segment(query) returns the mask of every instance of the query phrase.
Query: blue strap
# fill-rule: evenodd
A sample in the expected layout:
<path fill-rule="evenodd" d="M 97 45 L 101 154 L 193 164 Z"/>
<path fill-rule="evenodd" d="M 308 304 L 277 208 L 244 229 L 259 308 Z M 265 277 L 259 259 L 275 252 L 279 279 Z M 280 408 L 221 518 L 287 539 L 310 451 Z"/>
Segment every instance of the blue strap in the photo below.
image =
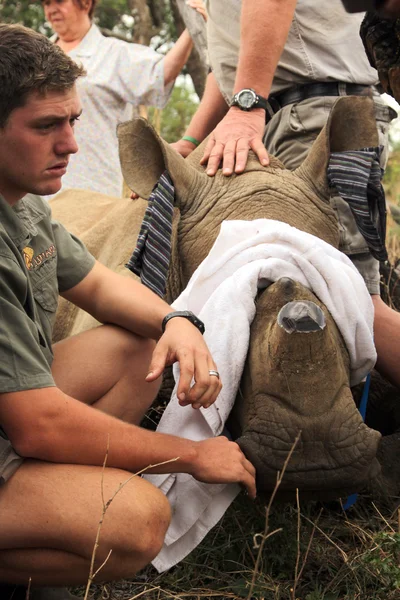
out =
<path fill-rule="evenodd" d="M 362 417 L 363 421 L 365 421 L 366 412 L 368 400 L 370 386 L 371 376 L 372 375 L 368 374 L 364 386 L 361 400 L 359 408 L 359 411 Z M 354 505 L 358 498 L 358 494 L 354 493 L 348 497 L 343 507 L 346 512 L 350 507 Z"/>
<path fill-rule="evenodd" d="M 364 422 L 366 417 L 366 412 L 368 400 L 370 386 L 371 376 L 369 373 L 364 384 L 363 392 L 359 408 L 359 411 L 363 420 Z"/>

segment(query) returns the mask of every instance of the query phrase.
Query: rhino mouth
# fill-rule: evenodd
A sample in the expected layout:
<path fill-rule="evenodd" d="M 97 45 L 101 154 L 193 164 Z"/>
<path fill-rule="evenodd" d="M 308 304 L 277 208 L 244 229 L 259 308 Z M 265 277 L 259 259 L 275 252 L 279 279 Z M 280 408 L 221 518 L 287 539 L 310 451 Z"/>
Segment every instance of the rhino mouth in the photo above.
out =
<path fill-rule="evenodd" d="M 262 399 L 264 406 L 272 406 L 261 421 L 259 417 L 250 421 L 240 437 L 236 440 L 246 456 L 255 467 L 257 475 L 257 493 L 262 494 L 270 494 L 275 488 L 279 473 L 284 472 L 279 488 L 281 494 L 290 497 L 295 494 L 298 488 L 301 497 L 329 500 L 360 491 L 366 487 L 380 472 L 380 466 L 376 456 L 380 438 L 380 434 L 363 423 L 352 398 L 346 395 L 340 400 L 342 411 L 335 404 L 335 410 L 329 411 L 305 418 L 299 414 L 295 416 L 290 411 L 290 420 L 285 419 L 285 409 L 281 404 L 276 408 L 276 399 L 266 398 Z M 343 406 L 351 402 L 353 406 Z"/>

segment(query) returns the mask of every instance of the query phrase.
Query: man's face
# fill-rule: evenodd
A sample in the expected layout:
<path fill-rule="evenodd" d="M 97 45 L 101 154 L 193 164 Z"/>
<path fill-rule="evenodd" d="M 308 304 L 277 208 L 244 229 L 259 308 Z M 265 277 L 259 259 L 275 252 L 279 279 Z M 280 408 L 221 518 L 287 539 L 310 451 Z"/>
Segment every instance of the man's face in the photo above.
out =
<path fill-rule="evenodd" d="M 83 21 L 85 21 L 88 13 L 88 9 L 82 9 L 72 0 L 42 0 L 46 20 L 49 22 L 54 32 L 60 36 L 64 36 L 74 32 L 79 29 Z"/>
<path fill-rule="evenodd" d="M 4 196 L 8 203 L 13 204 L 28 192 L 42 195 L 53 194 L 61 189 L 61 178 L 65 174 L 70 154 L 76 153 L 78 149 L 74 136 L 74 125 L 81 112 L 81 105 L 75 87 L 66 91 L 49 92 L 43 96 L 34 91 L 29 95 L 24 106 L 13 110 L 4 127 L 0 129 L 0 193 Z"/>

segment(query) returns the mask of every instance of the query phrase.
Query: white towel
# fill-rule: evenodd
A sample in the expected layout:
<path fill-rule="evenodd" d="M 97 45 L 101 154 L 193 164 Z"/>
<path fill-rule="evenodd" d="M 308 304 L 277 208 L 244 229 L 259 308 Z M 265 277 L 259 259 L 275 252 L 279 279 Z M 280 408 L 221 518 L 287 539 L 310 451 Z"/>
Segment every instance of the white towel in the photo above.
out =
<path fill-rule="evenodd" d="M 186 288 L 173 305 L 176 310 L 191 310 L 204 321 L 206 330 L 204 336 L 220 373 L 223 389 L 214 405 L 207 409 L 194 410 L 190 407 L 181 407 L 178 402 L 175 389 L 158 427 L 158 431 L 196 440 L 220 435 L 235 399 L 247 355 L 251 323 L 255 314 L 255 299 L 257 290 L 283 277 L 289 277 L 310 289 L 326 306 L 341 332 L 349 351 L 351 367 L 351 386 L 362 381 L 375 364 L 376 354 L 373 339 L 373 305 L 363 279 L 352 263 L 344 254 L 318 238 L 278 221 L 260 219 L 252 221 L 223 221 L 220 233 L 209 254 L 194 273 Z M 212 485 L 200 483 L 187 473 L 166 475 L 149 475 L 145 477 L 163 491 L 171 502 L 173 517 L 162 550 L 152 563 L 160 573 L 173 566 L 192 551 L 222 516 L 239 491 L 238 484 Z M 174 366 L 175 381 L 179 376 L 179 368 Z"/>

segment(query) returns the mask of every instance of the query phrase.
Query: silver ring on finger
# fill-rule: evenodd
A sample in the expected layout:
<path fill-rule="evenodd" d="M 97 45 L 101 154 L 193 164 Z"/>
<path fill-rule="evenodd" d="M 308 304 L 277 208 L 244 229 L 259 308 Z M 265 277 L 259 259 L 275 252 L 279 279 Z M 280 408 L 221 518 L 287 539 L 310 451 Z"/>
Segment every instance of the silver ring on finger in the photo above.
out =
<path fill-rule="evenodd" d="M 219 372 L 216 370 L 209 370 L 209 374 L 210 376 L 214 376 L 218 378 L 219 379 L 220 377 Z"/>

